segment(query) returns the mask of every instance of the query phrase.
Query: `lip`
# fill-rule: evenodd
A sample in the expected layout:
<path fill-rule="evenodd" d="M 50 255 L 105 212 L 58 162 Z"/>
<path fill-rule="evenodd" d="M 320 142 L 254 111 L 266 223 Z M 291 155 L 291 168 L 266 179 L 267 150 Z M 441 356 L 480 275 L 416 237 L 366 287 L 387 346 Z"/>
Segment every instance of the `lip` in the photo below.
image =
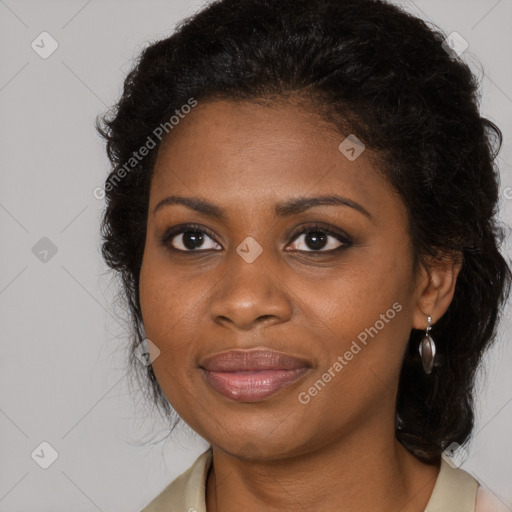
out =
<path fill-rule="evenodd" d="M 244 402 L 256 402 L 269 397 L 278 391 L 295 383 L 311 370 L 311 366 L 307 361 L 284 353 L 266 349 L 257 349 L 253 350 L 232 350 L 212 355 L 201 361 L 200 367 L 209 385 L 220 394 L 232 400 Z"/>

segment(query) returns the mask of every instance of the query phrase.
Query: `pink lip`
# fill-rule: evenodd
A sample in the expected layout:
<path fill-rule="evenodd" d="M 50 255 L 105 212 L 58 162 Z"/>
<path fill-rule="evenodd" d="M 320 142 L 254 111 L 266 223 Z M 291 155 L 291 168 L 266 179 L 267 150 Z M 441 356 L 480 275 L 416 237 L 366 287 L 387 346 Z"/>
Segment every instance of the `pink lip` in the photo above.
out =
<path fill-rule="evenodd" d="M 310 365 L 303 360 L 280 352 L 259 349 L 257 350 L 234 350 L 213 355 L 202 361 L 200 365 L 207 381 L 214 390 L 226 397 L 236 401 L 249 402 L 254 402 L 262 400 L 272 395 L 283 388 L 292 385 L 310 370 Z"/>

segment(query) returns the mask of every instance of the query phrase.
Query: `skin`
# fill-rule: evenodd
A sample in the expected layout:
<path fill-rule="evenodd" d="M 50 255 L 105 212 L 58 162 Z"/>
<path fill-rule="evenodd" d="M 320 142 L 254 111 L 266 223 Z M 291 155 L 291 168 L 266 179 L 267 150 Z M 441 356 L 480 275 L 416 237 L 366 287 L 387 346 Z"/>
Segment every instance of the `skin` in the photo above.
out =
<path fill-rule="evenodd" d="M 140 298 L 146 335 L 162 352 L 152 365 L 160 385 L 178 415 L 213 446 L 213 466 L 207 479 L 206 502 L 208 512 L 261 511 L 423 511 L 431 495 L 440 466 L 423 464 L 396 442 L 394 431 L 396 393 L 403 354 L 412 328 L 425 329 L 429 314 L 434 324 L 449 307 L 460 265 L 451 260 L 415 270 L 406 206 L 373 164 L 369 149 L 351 162 L 337 148 L 345 136 L 323 121 L 313 109 L 291 100 L 265 105 L 254 102 L 215 101 L 200 103 L 171 133 L 159 151 L 150 193 L 147 235 L 140 279 Z M 272 348 L 310 361 L 312 368 L 300 381 L 259 402 L 235 402 L 217 393 L 207 383 L 198 364 L 205 357 L 228 349 Z M 402 308 L 307 405 L 298 400 L 299 393 L 308 390 L 348 349 L 359 334 L 379 320 L 397 302 Z M 313 197 L 335 193 L 361 205 L 369 215 L 349 206 L 323 205 L 280 218 L 273 214 L 275 204 L 301 196 Z M 317 223 L 348 233 L 353 243 L 335 254 L 323 252 L 342 244 L 331 234 L 324 249 L 311 248 L 305 235 L 295 235 L 302 226 Z M 165 246 L 160 242 L 167 229 L 182 223 L 196 223 L 213 232 L 214 238 L 205 233 L 203 245 L 186 253 L 172 252 L 171 244 L 186 251 L 181 233 Z M 216 219 L 177 203 L 154 209 L 170 194 L 203 199 L 225 209 L 225 220 Z M 264 250 L 253 263 L 247 262 L 234 250 L 250 235 Z"/>

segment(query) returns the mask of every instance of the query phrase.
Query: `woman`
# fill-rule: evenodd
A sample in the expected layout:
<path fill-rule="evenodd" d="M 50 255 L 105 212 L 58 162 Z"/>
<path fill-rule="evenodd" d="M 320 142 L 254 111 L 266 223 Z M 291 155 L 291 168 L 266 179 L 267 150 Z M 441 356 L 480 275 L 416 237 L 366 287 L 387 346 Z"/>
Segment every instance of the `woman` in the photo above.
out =
<path fill-rule="evenodd" d="M 115 110 L 99 124 L 113 167 L 105 187 L 107 206 L 103 222 L 103 253 L 108 264 L 120 273 L 134 323 L 133 356 L 142 344 L 150 355 L 145 366 L 132 357 L 136 371 L 143 370 L 155 401 L 172 420 L 173 411 L 212 445 L 187 472 L 169 485 L 143 511 L 340 511 L 465 512 L 485 510 L 483 488 L 448 456 L 468 440 L 473 426 L 472 391 L 475 372 L 492 339 L 510 284 L 510 269 L 499 251 L 500 231 L 495 219 L 498 187 L 494 158 L 502 141 L 500 130 L 477 112 L 477 81 L 437 31 L 382 0 L 220 0 L 184 22 L 172 36 L 149 46 L 125 81 L 124 92 Z"/>

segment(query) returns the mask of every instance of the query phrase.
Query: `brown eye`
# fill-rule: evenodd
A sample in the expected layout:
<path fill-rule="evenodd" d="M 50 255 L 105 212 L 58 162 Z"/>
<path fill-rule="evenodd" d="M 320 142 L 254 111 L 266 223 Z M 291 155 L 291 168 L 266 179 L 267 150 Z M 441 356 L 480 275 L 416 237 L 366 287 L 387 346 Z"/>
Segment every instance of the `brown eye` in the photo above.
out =
<path fill-rule="evenodd" d="M 172 250 L 186 252 L 199 252 L 209 250 L 219 250 L 223 248 L 203 229 L 201 229 L 191 226 L 187 227 L 179 226 L 167 232 L 162 239 L 162 244 Z"/>
<path fill-rule="evenodd" d="M 294 239 L 296 241 L 292 243 L 294 250 L 308 252 L 330 252 L 351 245 L 350 239 L 345 235 L 331 230 L 321 226 L 309 226 L 300 231 Z"/>

